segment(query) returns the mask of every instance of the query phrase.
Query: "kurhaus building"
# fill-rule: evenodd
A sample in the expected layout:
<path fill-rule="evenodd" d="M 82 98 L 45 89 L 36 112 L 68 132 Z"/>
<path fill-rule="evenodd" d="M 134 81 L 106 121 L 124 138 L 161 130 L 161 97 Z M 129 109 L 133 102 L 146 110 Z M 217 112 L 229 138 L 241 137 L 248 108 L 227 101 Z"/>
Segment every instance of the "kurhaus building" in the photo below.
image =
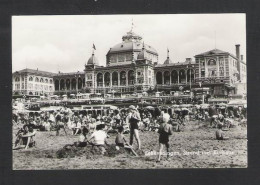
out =
<path fill-rule="evenodd" d="M 185 62 L 180 62 L 176 63 L 172 62 L 169 56 L 169 50 L 167 57 L 163 63 L 159 63 L 157 51 L 151 46 L 143 42 L 142 37 L 136 34 L 132 30 L 122 37 L 122 42 L 110 48 L 106 56 L 106 66 L 101 66 L 93 51 L 92 55 L 88 60 L 84 70 L 80 72 L 64 73 L 60 72 L 56 74 L 47 72 L 42 76 L 43 80 L 42 84 L 36 81 L 36 74 L 32 74 L 33 81 L 29 81 L 30 74 L 27 75 L 26 82 L 22 88 L 20 81 L 17 78 L 23 70 L 13 73 L 13 88 L 14 92 L 21 92 L 27 94 L 52 93 L 60 95 L 64 94 L 81 93 L 85 92 L 106 94 L 109 93 L 130 94 L 136 92 L 143 92 L 152 89 L 165 92 L 183 90 L 193 90 L 194 88 L 207 87 L 209 94 L 219 96 L 232 94 L 236 93 L 235 84 L 241 82 L 246 82 L 246 64 L 243 60 L 243 57 L 240 53 L 240 45 L 236 45 L 236 57 L 230 53 L 215 49 L 196 55 L 194 61 L 190 58 L 186 58 Z M 48 90 L 46 86 L 47 80 L 48 78 Z M 38 89 L 40 84 L 40 90 Z"/>

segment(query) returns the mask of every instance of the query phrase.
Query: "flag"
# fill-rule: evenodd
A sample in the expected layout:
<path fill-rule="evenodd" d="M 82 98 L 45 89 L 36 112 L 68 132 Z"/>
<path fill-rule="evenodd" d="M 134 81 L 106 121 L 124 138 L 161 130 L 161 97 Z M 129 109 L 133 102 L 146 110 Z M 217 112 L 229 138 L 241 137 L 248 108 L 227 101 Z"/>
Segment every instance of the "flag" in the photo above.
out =
<path fill-rule="evenodd" d="M 93 49 L 96 50 L 96 48 L 93 42 Z"/>

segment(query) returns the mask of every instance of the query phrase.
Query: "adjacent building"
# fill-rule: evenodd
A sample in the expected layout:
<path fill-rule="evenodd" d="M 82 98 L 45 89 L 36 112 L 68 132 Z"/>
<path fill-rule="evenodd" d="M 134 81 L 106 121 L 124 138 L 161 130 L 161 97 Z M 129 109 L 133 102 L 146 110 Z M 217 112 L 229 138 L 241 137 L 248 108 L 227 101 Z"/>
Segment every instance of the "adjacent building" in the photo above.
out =
<path fill-rule="evenodd" d="M 54 93 L 54 89 L 53 76 L 56 74 L 54 73 L 44 71 L 29 69 L 28 70 L 27 68 L 22 70 L 14 72 L 12 76 L 12 80 L 13 94 L 16 95 L 39 95 L 37 96 L 51 95 Z"/>

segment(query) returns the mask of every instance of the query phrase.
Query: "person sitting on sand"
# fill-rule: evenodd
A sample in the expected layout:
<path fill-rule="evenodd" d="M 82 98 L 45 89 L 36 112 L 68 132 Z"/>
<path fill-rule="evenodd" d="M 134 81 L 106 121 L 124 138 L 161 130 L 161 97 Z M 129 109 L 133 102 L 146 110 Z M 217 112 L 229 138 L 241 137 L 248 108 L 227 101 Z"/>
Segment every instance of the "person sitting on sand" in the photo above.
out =
<path fill-rule="evenodd" d="M 225 140 L 229 139 L 229 137 L 225 137 L 222 130 L 223 125 L 221 124 L 219 124 L 217 125 L 218 129 L 216 132 L 216 139 L 219 140 Z"/>
<path fill-rule="evenodd" d="M 115 139 L 116 146 L 123 147 L 125 146 L 125 142 L 126 144 L 127 142 L 123 134 L 124 130 L 123 126 L 119 126 L 118 129 L 118 133 Z"/>
<path fill-rule="evenodd" d="M 172 135 L 172 125 L 168 124 L 170 117 L 168 113 L 164 113 L 162 117 L 162 122 L 160 126 L 158 131 L 159 135 L 159 153 L 157 162 L 160 162 L 162 152 L 164 144 L 166 146 L 167 152 L 167 158 L 169 158 L 169 135 Z"/>
<path fill-rule="evenodd" d="M 58 109 L 58 113 L 57 113 L 55 118 L 56 120 L 56 136 L 59 136 L 59 132 L 62 127 L 64 131 L 67 136 L 67 133 L 65 129 L 64 123 L 62 121 L 62 117 Z"/>
<path fill-rule="evenodd" d="M 88 138 L 86 137 L 88 133 L 89 132 L 87 128 L 84 127 L 82 130 L 82 132 L 79 136 L 78 142 L 75 143 L 75 146 L 80 147 L 85 147 L 87 144 L 86 139 Z"/>
<path fill-rule="evenodd" d="M 87 141 L 89 143 L 94 147 L 97 147 L 101 149 L 101 153 L 104 154 L 105 152 L 105 144 L 108 145 L 109 145 L 107 141 L 107 137 L 108 137 L 106 132 L 104 131 L 105 125 L 103 124 L 101 124 L 96 126 L 96 131 L 94 131 Z"/>
<path fill-rule="evenodd" d="M 24 125 L 23 129 L 23 133 L 19 133 L 18 136 L 17 141 L 19 141 L 15 143 L 15 147 L 14 150 L 16 149 L 20 149 L 24 148 L 25 150 L 29 147 L 31 147 L 35 146 L 35 141 L 33 139 L 34 135 L 35 137 L 36 131 L 33 130 L 33 127 L 26 125 Z M 18 147 L 17 145 L 18 143 Z"/>

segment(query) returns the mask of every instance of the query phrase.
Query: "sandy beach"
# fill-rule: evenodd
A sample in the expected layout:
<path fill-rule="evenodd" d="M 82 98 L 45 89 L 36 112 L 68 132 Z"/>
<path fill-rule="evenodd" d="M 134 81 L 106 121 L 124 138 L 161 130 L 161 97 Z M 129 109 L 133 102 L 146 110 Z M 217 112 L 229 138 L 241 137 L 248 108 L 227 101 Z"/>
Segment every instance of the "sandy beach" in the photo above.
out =
<path fill-rule="evenodd" d="M 161 162 L 156 163 L 158 147 L 158 133 L 150 131 L 146 131 L 140 132 L 140 136 L 142 143 L 142 150 L 136 152 L 140 155 L 137 157 L 127 152 L 122 152 L 112 156 L 105 155 L 107 156 L 98 155 L 86 156 L 86 148 L 90 149 L 90 145 L 79 150 L 82 150 L 71 157 L 59 158 L 57 156 L 57 151 L 61 149 L 67 144 L 71 144 L 77 140 L 77 136 L 73 136 L 70 134 L 66 137 L 62 131 L 60 136 L 56 136 L 54 131 L 48 132 L 40 132 L 38 131 L 35 137 L 36 147 L 26 150 L 13 150 L 13 170 L 33 170 L 56 169 L 146 169 L 169 168 L 247 168 L 247 131 L 246 127 L 237 126 L 236 128 L 232 128 L 228 131 L 225 131 L 225 135 L 231 138 L 229 140 L 221 141 L 215 140 L 215 133 L 216 129 L 207 127 L 207 123 L 199 123 L 197 121 L 187 123 L 181 132 L 175 132 L 170 138 L 170 156 L 169 160 L 166 160 L 166 156 L 163 156 Z M 110 134 L 109 143 L 113 144 L 115 139 L 116 134 Z M 17 132 L 17 128 L 13 128 L 13 138 Z M 129 134 L 125 134 L 126 138 L 129 139 Z M 136 143 L 134 141 L 134 147 L 136 148 Z"/>

